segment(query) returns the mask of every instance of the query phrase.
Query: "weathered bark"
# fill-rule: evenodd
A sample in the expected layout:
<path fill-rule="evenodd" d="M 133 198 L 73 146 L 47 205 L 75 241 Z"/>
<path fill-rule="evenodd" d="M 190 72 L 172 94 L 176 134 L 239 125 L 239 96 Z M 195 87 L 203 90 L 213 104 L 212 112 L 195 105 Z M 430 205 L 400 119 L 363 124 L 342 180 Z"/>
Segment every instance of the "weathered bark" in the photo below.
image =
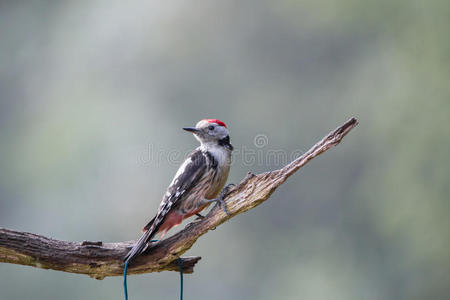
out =
<path fill-rule="evenodd" d="M 102 279 L 106 276 L 122 275 L 123 271 L 123 264 L 121 260 L 126 253 L 128 248 L 132 246 L 133 242 L 108 243 L 96 242 L 72 242 L 56 240 L 30 233 L 14 231 L 6 229 L 0 228 L 0 262 L 4 262 L 25 265 L 74 273 L 86 274 L 94 278 Z M 170 263 L 158 264 L 159 263 L 145 264 L 139 271 L 131 267 L 128 270 L 128 274 L 133 274 L 151 272 L 158 272 L 167 270 L 174 271 L 179 271 L 178 261 L 176 260 Z M 192 273 L 194 265 L 200 260 L 200 257 L 183 257 L 182 261 L 184 273 Z"/>
<path fill-rule="evenodd" d="M 173 236 L 152 245 L 147 252 L 137 258 L 128 268 L 128 274 L 134 274 L 156 272 L 167 270 L 178 271 L 178 263 L 176 259 L 189 249 L 199 237 L 233 217 L 255 207 L 268 199 L 275 189 L 283 183 L 286 179 L 311 160 L 330 148 L 340 143 L 344 136 L 358 124 L 356 119 L 352 118 L 329 134 L 298 158 L 281 169 L 255 175 L 248 173 L 241 183 L 230 190 L 225 200 L 230 215 L 226 215 L 223 210 L 216 206 L 208 214 L 204 219 L 189 224 L 182 230 Z M 46 269 L 51 269 L 74 273 L 86 274 L 94 278 L 101 279 L 107 276 L 116 276 L 122 274 L 124 265 L 121 259 L 127 252 L 132 245 L 133 241 L 114 243 L 90 242 L 75 242 L 59 241 L 34 234 L 14 231 L 0 228 L 0 262 L 28 265 Z M 186 257 L 182 259 L 184 273 L 192 273 L 194 266 L 201 257 Z"/>

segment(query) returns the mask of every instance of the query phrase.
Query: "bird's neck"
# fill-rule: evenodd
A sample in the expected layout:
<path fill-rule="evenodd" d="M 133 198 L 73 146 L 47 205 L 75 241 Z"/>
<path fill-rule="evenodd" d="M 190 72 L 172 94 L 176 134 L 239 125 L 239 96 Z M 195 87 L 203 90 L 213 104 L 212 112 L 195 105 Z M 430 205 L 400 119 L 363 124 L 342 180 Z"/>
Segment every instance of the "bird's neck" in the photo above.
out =
<path fill-rule="evenodd" d="M 199 148 L 201 151 L 206 151 L 210 153 L 219 164 L 219 165 L 228 164 L 230 163 L 231 155 L 232 150 L 230 148 L 223 145 L 218 144 L 218 143 L 209 142 L 207 143 L 201 143 L 201 144 Z"/>

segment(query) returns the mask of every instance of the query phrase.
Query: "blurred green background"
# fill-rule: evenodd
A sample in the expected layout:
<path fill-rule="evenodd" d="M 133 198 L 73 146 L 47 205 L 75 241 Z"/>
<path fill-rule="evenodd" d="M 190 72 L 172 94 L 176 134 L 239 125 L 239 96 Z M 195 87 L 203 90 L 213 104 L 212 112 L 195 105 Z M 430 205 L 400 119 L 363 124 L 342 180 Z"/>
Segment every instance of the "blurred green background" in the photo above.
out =
<path fill-rule="evenodd" d="M 202 255 L 194 274 L 185 276 L 185 299 L 450 299 L 450 167 L 450 1 L 363 1 L 359 0 L 289 1 L 94 1 L 0 1 L 0 226 L 47 235 L 57 239 L 118 241 L 138 238 L 142 226 L 152 217 L 184 154 L 198 145 L 195 139 L 180 129 L 208 116 L 227 122 L 236 151 L 229 181 L 238 183 L 248 171 L 259 172 L 281 167 L 294 155 L 304 152 L 321 137 L 354 115 L 361 124 L 336 148 L 313 161 L 279 188 L 268 202 L 203 236 L 186 255 Z M 0 263 L 0 299 L 122 299 L 121 278 L 107 278 L 99 282 L 86 276 Z M 130 299 L 178 299 L 178 273 L 166 272 L 129 277 Z M 286 154 L 280 159 L 267 159 L 273 150 Z M 265 145 L 255 145 L 255 136 L 266 136 Z M 245 153 L 261 154 L 262 159 L 246 159 Z"/>

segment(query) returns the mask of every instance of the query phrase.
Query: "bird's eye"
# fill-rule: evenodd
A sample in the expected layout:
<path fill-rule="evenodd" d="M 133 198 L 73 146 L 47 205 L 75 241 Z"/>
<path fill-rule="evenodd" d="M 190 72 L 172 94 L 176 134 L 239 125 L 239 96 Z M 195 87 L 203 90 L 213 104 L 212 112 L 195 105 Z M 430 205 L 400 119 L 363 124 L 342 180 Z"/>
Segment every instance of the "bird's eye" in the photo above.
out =
<path fill-rule="evenodd" d="M 211 125 L 207 128 L 210 130 L 214 130 L 215 127 L 212 125 Z"/>

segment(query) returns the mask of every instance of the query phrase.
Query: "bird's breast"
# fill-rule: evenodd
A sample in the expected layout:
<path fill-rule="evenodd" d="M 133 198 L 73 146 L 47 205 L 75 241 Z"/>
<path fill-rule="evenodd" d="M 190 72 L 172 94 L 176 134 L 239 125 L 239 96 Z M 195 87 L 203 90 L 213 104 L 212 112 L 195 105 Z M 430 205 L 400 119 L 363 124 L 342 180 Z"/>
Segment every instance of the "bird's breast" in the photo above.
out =
<path fill-rule="evenodd" d="M 212 199 L 218 196 L 221 191 L 223 188 L 227 180 L 230 168 L 230 164 L 228 162 L 227 164 L 219 165 L 214 169 L 210 171 L 214 173 L 213 175 L 208 178 L 212 178 L 211 179 L 209 183 L 209 187 L 206 193 L 205 194 L 205 198 L 208 199 Z"/>

